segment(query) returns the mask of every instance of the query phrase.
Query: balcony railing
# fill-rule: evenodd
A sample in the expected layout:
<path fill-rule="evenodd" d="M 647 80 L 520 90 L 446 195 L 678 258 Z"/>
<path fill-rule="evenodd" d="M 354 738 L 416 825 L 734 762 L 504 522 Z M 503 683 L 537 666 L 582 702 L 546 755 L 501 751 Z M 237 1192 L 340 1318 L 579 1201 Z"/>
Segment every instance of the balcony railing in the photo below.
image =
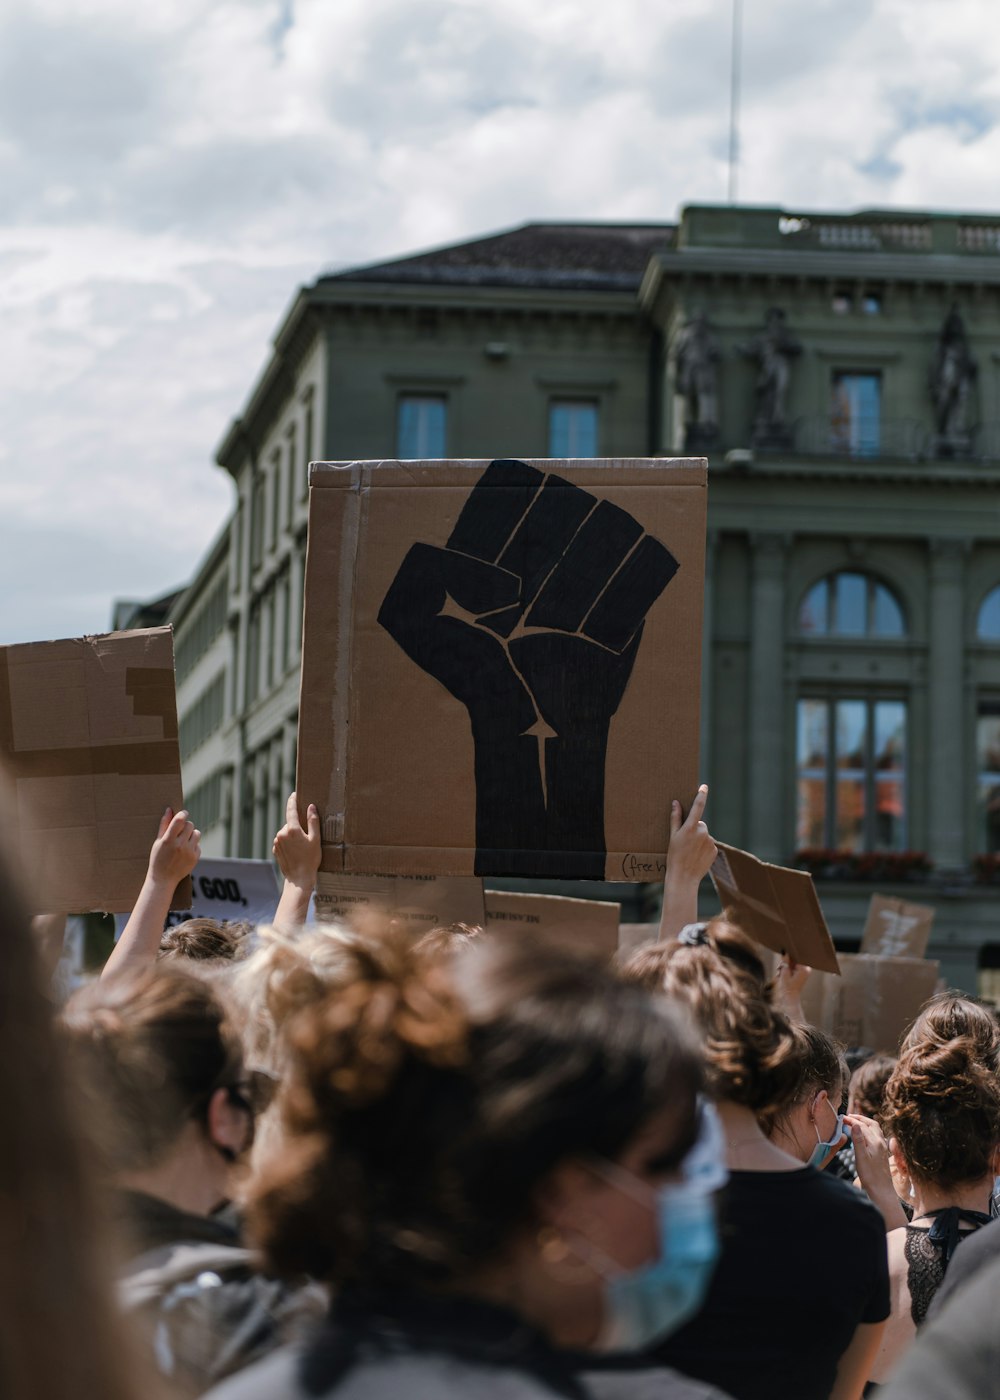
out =
<path fill-rule="evenodd" d="M 985 423 L 971 430 L 965 440 L 949 440 L 941 437 L 924 423 L 911 419 L 855 418 L 847 421 L 827 415 L 802 416 L 791 424 L 787 441 L 783 446 L 772 441 L 760 449 L 769 455 L 847 458 L 860 461 L 897 460 L 912 462 L 948 461 L 971 464 L 1000 464 L 1000 421 Z"/>
<path fill-rule="evenodd" d="M 901 458 L 907 460 L 917 460 L 924 456 L 928 435 L 926 427 L 915 420 L 903 419 L 856 418 L 848 421 L 826 415 L 799 418 L 792 428 L 793 450 L 803 454 L 866 459 Z"/>

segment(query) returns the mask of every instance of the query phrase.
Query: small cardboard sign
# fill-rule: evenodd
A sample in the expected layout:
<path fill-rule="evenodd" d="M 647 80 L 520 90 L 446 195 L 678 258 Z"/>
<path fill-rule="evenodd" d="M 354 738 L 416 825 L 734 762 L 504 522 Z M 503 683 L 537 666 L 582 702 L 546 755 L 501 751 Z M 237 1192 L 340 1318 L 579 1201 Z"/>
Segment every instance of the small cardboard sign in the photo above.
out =
<path fill-rule="evenodd" d="M 164 926 L 169 928 L 193 918 L 209 918 L 225 922 L 272 923 L 275 914 L 279 893 L 274 867 L 269 861 L 248 859 L 203 857 L 199 862 L 191 878 L 192 894 L 189 908 L 171 910 Z M 126 912 L 116 915 L 116 937 L 120 936 L 129 916 Z"/>
<path fill-rule="evenodd" d="M 939 964 L 933 960 L 897 957 L 878 957 L 867 954 L 841 954 L 841 977 L 815 972 L 806 981 L 801 998 L 803 1013 L 808 1020 L 849 1046 L 866 1046 L 881 1053 L 896 1054 L 901 1040 L 924 1004 L 936 992 Z"/>
<path fill-rule="evenodd" d="M 418 934 L 455 923 L 484 927 L 486 921 L 482 881 L 473 877 L 407 876 L 364 876 L 337 874 L 321 871 L 318 876 L 314 897 L 314 911 L 317 922 L 350 924 L 360 915 L 381 911 Z"/>
<path fill-rule="evenodd" d="M 916 958 L 925 958 L 935 915 L 934 907 L 885 896 L 875 893 L 871 899 L 859 952 L 878 956 Z"/>
<path fill-rule="evenodd" d="M 660 459 L 328 462 L 311 464 L 297 778 L 300 803 L 316 803 L 322 820 L 323 869 L 329 873 L 635 880 L 661 878 L 669 834 L 667 792 L 690 802 L 698 783 L 699 702 L 707 477 L 705 461 Z"/>
<path fill-rule="evenodd" d="M 626 957 L 638 948 L 659 941 L 659 923 L 623 923 L 619 925 L 618 938 L 618 950 L 622 957 Z"/>
<path fill-rule="evenodd" d="M 815 969 L 835 974 L 840 971 L 836 951 L 809 873 L 773 865 L 737 848 L 718 843 L 719 853 L 710 871 L 712 880 L 723 907 L 744 932 L 767 949 Z"/>
<path fill-rule="evenodd" d="M 0 648 L 0 763 L 13 783 L 19 852 L 38 911 L 58 913 L 131 909 L 146 876 L 150 849 L 165 809 L 183 807 L 171 628 L 165 627 Z M 191 900 L 190 883 L 184 880 L 175 894 L 174 905 L 185 908 Z"/>
<path fill-rule="evenodd" d="M 621 905 L 613 902 L 506 891 L 486 890 L 485 895 L 486 928 L 492 935 L 512 931 L 526 934 L 545 942 L 554 942 L 576 949 L 595 953 L 610 960 L 617 950 Z"/>

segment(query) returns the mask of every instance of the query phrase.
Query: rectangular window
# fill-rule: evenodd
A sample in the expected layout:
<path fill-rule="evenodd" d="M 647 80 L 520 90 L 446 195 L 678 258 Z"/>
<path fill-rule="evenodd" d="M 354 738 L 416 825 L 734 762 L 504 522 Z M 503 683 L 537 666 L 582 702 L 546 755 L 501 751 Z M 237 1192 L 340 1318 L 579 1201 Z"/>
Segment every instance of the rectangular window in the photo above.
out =
<path fill-rule="evenodd" d="M 313 393 L 311 388 L 304 399 L 305 407 L 305 418 L 303 440 L 303 464 L 300 483 L 302 500 L 306 499 L 308 495 L 308 464 L 315 458 L 314 447 L 314 414 Z"/>
<path fill-rule="evenodd" d="M 273 550 L 276 546 L 280 528 L 280 515 L 282 495 L 281 486 L 282 453 L 280 447 L 272 453 L 271 460 L 270 475 L 271 509 L 269 515 L 270 526 L 269 530 L 268 549 Z"/>
<path fill-rule="evenodd" d="M 179 726 L 179 745 L 181 760 L 185 759 L 222 726 L 224 714 L 225 675 L 221 672 L 200 695 L 181 719 Z"/>
<path fill-rule="evenodd" d="M 397 457 L 401 460 L 436 459 L 446 456 L 446 437 L 447 399 L 441 395 L 401 395 L 398 405 L 397 432 Z"/>
<path fill-rule="evenodd" d="M 981 701 L 978 709 L 976 735 L 977 761 L 977 848 L 979 853 L 992 853 L 1000 851 L 1000 701 Z"/>
<path fill-rule="evenodd" d="M 294 520 L 297 478 L 301 468 L 298 458 L 298 441 L 297 428 L 294 424 L 288 429 L 287 470 L 287 527 L 290 533 L 293 529 Z"/>
<path fill-rule="evenodd" d="M 292 576 L 290 564 L 286 569 L 282 584 L 281 601 L 282 606 L 281 629 L 281 641 L 283 650 L 282 661 L 282 669 L 289 669 L 293 662 L 291 635 L 291 608 Z"/>
<path fill-rule="evenodd" d="M 549 456 L 555 458 L 590 458 L 598 455 L 598 404 L 593 400 L 551 400 L 549 407 Z"/>
<path fill-rule="evenodd" d="M 266 482 L 264 472 L 257 471 L 254 476 L 251 495 L 250 558 L 251 569 L 260 565 L 263 557 L 266 498 Z"/>
<path fill-rule="evenodd" d="M 852 852 L 903 850 L 906 845 L 906 704 L 900 700 L 853 698 L 817 699 L 800 699 L 797 714 L 797 843 L 800 848 L 826 848 Z"/>
<path fill-rule="evenodd" d="M 873 457 L 879 455 L 881 438 L 881 377 L 879 373 L 838 371 L 833 374 L 830 424 L 831 430 L 831 445 L 834 451 L 861 457 Z"/>

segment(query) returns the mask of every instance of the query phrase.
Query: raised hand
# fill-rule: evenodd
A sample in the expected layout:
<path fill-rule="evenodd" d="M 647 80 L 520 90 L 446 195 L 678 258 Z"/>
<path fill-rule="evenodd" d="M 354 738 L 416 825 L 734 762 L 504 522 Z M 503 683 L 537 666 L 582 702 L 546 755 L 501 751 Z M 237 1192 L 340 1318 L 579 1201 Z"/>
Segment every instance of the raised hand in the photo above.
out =
<path fill-rule="evenodd" d="M 677 571 L 677 561 L 626 512 L 559 477 L 516 461 L 495 461 L 488 467 L 471 493 L 444 549 L 421 543 L 412 545 L 383 601 L 378 620 L 414 662 L 444 685 L 468 710 L 475 749 L 477 832 L 476 873 L 605 878 L 604 794 L 606 753 L 611 719 L 621 702 L 640 646 L 645 615 Z"/>

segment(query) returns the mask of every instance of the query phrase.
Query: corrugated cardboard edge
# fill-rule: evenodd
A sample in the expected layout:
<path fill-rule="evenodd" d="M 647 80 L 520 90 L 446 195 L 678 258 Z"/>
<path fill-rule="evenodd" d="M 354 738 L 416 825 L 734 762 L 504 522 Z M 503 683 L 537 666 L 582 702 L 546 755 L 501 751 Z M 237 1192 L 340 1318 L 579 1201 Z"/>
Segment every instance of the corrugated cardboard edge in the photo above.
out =
<path fill-rule="evenodd" d="M 344 463 L 332 471 L 328 464 L 310 463 L 310 515 L 334 503 L 341 515 L 330 532 L 316 528 L 308 531 L 303 606 L 303 637 L 306 633 L 306 615 L 310 608 L 318 610 L 333 652 L 331 709 L 319 730 L 329 737 L 330 761 L 326 766 L 331 776 L 327 793 L 306 792 L 303 779 L 304 755 L 299 745 L 296 782 L 301 804 L 314 800 L 320 809 L 323 823 L 323 868 L 332 874 L 343 870 L 350 727 L 352 621 L 357 571 L 363 488 L 369 485 L 368 474 L 360 463 Z M 337 550 L 336 570 L 340 580 L 337 591 L 325 593 L 309 583 L 314 572 L 322 566 L 316 552 L 323 538 L 333 542 Z M 314 707 L 312 688 L 313 676 L 304 654 L 300 677 L 299 714 Z M 313 487 L 337 488 L 339 496 L 333 499 L 327 490 L 319 500 L 313 496 Z M 328 690 L 326 668 L 317 688 L 320 694 Z"/>

